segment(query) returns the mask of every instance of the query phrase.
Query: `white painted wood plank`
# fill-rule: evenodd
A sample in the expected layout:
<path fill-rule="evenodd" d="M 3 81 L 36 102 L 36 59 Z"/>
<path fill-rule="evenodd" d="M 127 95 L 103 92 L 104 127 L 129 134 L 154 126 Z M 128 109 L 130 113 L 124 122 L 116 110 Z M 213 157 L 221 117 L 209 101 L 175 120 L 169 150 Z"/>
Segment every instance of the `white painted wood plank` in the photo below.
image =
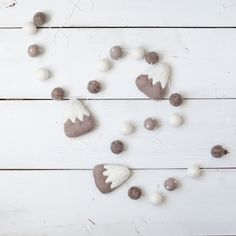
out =
<path fill-rule="evenodd" d="M 135 171 L 130 179 L 122 187 L 107 195 L 103 195 L 95 188 L 91 171 L 40 171 L 0 172 L 0 186 L 1 190 L 0 199 L 0 234 L 13 236 L 50 235 L 54 236 L 77 235 L 87 236 L 92 235 L 112 235 L 116 236 L 125 235 L 135 236 L 140 235 L 149 236 L 158 234 L 167 236 L 178 235 L 184 236 L 195 235 L 227 235 L 234 234 L 236 230 L 234 222 L 236 215 L 236 208 L 235 204 L 236 192 L 232 186 L 236 179 L 235 170 L 206 170 L 203 176 L 194 180 L 187 177 L 184 170 L 162 171 Z M 166 197 L 166 202 L 159 206 L 150 205 L 147 199 L 147 194 L 156 190 L 158 184 L 160 185 L 159 189 Z M 182 185 L 176 191 L 167 193 L 163 188 L 163 181 L 170 176 L 177 178 Z M 127 190 L 133 185 L 140 186 L 145 193 L 141 200 L 134 201 L 130 200 L 127 195 Z"/>
<path fill-rule="evenodd" d="M 129 1 L 123 0 L 118 1 L 94 0 L 59 0 L 61 1 L 53 0 L 48 1 L 46 0 L 37 1 L 27 0 L 1 0 L 0 5 L 0 26 L 22 26 L 23 23 L 32 19 L 33 14 L 38 11 L 45 11 L 51 18 L 46 26 L 58 26 L 66 24 L 68 26 L 236 26 L 236 16 L 235 18 L 236 6 L 235 1 L 231 0 L 200 0 L 196 1 L 182 0 L 178 1 L 172 0 L 149 0 L 148 2 L 144 0 L 133 0 Z M 11 2 L 18 2 L 15 6 L 7 8 Z M 72 11 L 78 1 L 77 7 L 71 16 Z"/>
<path fill-rule="evenodd" d="M 34 37 L 25 36 L 20 30 L 0 30 L 0 65 L 1 70 L 0 91 L 0 98 L 50 98 L 51 90 L 56 86 L 64 86 L 70 97 L 77 96 L 85 98 L 146 98 L 136 87 L 135 78 L 150 67 L 145 61 L 136 61 L 127 56 L 114 64 L 113 69 L 107 74 L 97 72 L 95 64 L 99 58 L 108 56 L 110 47 L 119 44 L 128 50 L 141 45 L 146 46 L 147 50 L 157 50 L 161 56 L 161 60 L 170 63 L 172 70 L 171 87 L 169 93 L 179 91 L 187 98 L 236 98 L 236 69 L 235 65 L 236 57 L 232 52 L 236 50 L 236 31 L 231 29 L 136 29 L 68 29 L 58 32 L 56 39 L 56 45 L 54 41 L 56 30 L 42 30 Z M 90 95 L 86 88 L 89 80 L 98 79 L 103 83 L 104 87 L 103 91 L 96 95 Z M 44 48 L 45 52 L 40 58 L 29 58 L 26 47 L 36 42 Z M 53 77 L 48 81 L 36 81 L 35 76 L 35 70 L 41 67 L 46 67 L 52 71 Z"/>
<path fill-rule="evenodd" d="M 68 102 L 42 101 L 0 101 L 0 137 L 1 149 L 0 168 L 92 168 L 98 163 L 104 162 L 125 164 L 133 168 L 140 168 L 187 167 L 194 162 L 205 167 L 231 167 L 236 166 L 236 143 L 235 139 L 236 131 L 236 100 L 200 100 L 186 101 L 184 105 L 177 109 L 171 106 L 168 101 L 155 102 L 151 101 L 88 101 L 87 106 L 97 120 L 97 127 L 93 132 L 75 139 L 68 138 L 64 135 L 63 124 L 64 119 L 63 115 Z M 221 144 L 229 150 L 230 154 L 220 159 L 212 158 L 210 154 L 211 146 Z M 122 139 L 126 146 L 126 151 L 118 156 L 110 152 L 110 143 L 117 139 Z M 184 125 L 178 128 L 169 127 L 168 121 L 171 114 L 176 112 L 182 114 L 185 120 Z M 129 136 L 123 136 L 120 132 L 120 126 L 123 121 L 131 121 L 137 126 L 136 132 Z M 143 121 L 150 116 L 155 117 L 160 122 L 160 128 L 153 132 L 146 130 L 143 126 Z"/>

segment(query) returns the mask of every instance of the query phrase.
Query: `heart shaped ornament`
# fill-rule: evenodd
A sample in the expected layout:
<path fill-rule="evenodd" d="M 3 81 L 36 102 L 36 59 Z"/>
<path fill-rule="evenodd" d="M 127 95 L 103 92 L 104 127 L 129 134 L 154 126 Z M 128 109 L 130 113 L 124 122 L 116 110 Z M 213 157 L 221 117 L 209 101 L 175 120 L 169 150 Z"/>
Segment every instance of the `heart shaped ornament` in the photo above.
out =
<path fill-rule="evenodd" d="M 156 100 L 163 98 L 165 92 L 165 88 L 167 87 L 169 80 L 169 76 L 170 72 L 169 65 L 166 63 L 160 63 L 160 64 L 148 70 L 145 74 L 141 74 L 136 80 L 136 85 L 139 89 L 141 91 L 150 98 Z"/>
<path fill-rule="evenodd" d="M 95 182 L 95 183 L 97 187 L 101 193 L 108 193 L 110 192 L 125 182 L 129 177 L 131 173 L 129 169 L 127 167 L 118 165 L 109 165 L 101 164 L 96 166 L 95 166 L 93 170 L 93 174 Z"/>
<path fill-rule="evenodd" d="M 65 134 L 66 136 L 71 138 L 78 137 L 82 135 L 87 133 L 93 129 L 95 125 L 94 119 L 93 118 L 89 112 L 79 100 L 74 99 L 70 101 L 70 105 L 67 110 L 65 114 L 64 129 Z"/>

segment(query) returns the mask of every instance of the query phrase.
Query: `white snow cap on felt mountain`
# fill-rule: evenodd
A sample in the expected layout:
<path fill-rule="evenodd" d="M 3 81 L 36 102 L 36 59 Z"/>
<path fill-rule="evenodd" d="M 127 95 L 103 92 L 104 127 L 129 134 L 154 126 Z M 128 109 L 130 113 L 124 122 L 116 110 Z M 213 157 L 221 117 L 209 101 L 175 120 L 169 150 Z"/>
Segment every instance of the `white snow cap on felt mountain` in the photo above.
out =
<path fill-rule="evenodd" d="M 72 99 L 68 102 L 70 102 L 69 106 L 66 111 L 64 117 L 65 122 L 69 119 L 74 123 L 77 117 L 80 121 L 83 121 L 85 115 L 86 116 L 90 116 L 90 114 L 88 110 L 85 107 L 79 100 L 75 99 Z"/>
<path fill-rule="evenodd" d="M 147 70 L 146 74 L 148 75 L 148 79 L 152 79 L 152 84 L 154 85 L 158 82 L 160 82 L 163 89 L 164 88 L 167 86 L 167 85 L 169 81 L 169 74 L 170 68 L 168 64 L 164 62 L 163 62 L 161 63 L 160 63 L 156 66 L 152 67 L 151 69 Z"/>
<path fill-rule="evenodd" d="M 118 165 L 104 165 L 104 168 L 107 170 L 103 172 L 104 177 L 105 176 L 107 176 L 105 183 L 111 183 L 111 189 L 113 189 L 117 187 L 127 180 L 129 177 L 131 172 L 130 171 L 127 167 L 122 166 Z"/>

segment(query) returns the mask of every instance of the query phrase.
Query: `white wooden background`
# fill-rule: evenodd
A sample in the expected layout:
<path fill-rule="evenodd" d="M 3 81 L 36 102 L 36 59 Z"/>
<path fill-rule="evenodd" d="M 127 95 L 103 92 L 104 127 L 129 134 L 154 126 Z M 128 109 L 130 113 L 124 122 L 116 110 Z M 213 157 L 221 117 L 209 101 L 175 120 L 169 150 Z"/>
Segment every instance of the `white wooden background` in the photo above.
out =
<path fill-rule="evenodd" d="M 0 0 L 0 191 L 0 236 L 63 236 L 158 235 L 228 235 L 236 234 L 235 220 L 236 216 L 236 155 L 236 66 L 236 0 L 178 0 L 133 0 L 129 1 L 81 0 L 75 9 L 76 0 Z M 161 60 L 169 62 L 172 68 L 172 79 L 169 94 L 173 92 L 181 92 L 185 98 L 183 106 L 176 108 L 170 106 L 167 99 L 159 102 L 150 101 L 136 89 L 134 79 L 148 67 L 146 63 L 132 60 L 128 56 L 116 63 L 112 71 L 105 75 L 97 72 L 94 65 L 97 59 L 108 55 L 109 48 L 117 44 L 129 50 L 137 46 L 144 46 L 149 50 L 157 50 L 161 56 Z M 76 140 L 65 138 L 63 131 L 63 113 L 68 101 L 56 102 L 50 99 L 51 90 L 57 86 L 63 86 L 67 91 L 67 98 L 76 97 L 82 98 L 99 122 L 95 131 Z M 133 171 L 132 177 L 121 187 L 109 195 L 101 195 L 93 184 L 92 170 L 93 166 L 100 163 L 117 163 L 129 166 Z M 33 36 L 25 35 L 21 29 L 23 24 L 32 19 L 33 14 L 38 11 L 46 12 L 50 17 L 48 23 Z M 156 189 L 158 185 L 168 198 L 162 206 L 153 206 L 148 203 L 146 195 Z M 110 153 L 109 144 L 114 139 L 123 139 L 128 149 L 118 157 Z M 166 193 L 162 185 L 163 181 L 170 176 L 176 177 L 182 184 L 174 193 Z M 34 77 L 34 70 L 40 67 L 48 67 L 53 73 L 51 80 L 45 82 L 37 81 Z M 216 144 L 221 144 L 229 149 L 230 154 L 220 159 L 213 159 L 210 155 L 210 148 Z M 148 132 L 142 126 L 143 120 L 149 116 L 155 116 L 161 123 L 161 127 L 154 132 Z M 139 201 L 131 201 L 127 196 L 127 189 L 133 185 L 138 185 L 144 190 L 145 196 Z M 186 168 L 192 164 L 198 164 L 204 168 L 204 174 L 198 179 L 191 179 L 186 176 Z M 90 79 L 99 79 L 104 85 L 102 92 L 96 95 L 89 94 L 86 89 L 87 84 Z M 39 43 L 45 51 L 41 57 L 32 59 L 27 56 L 27 46 L 32 43 Z M 137 126 L 136 132 L 129 136 L 120 135 L 119 126 L 126 120 L 133 121 Z M 177 129 L 168 126 L 168 117 L 175 112 L 181 113 L 185 119 L 184 125 Z M 15 2 L 12 7 L 7 7 Z"/>

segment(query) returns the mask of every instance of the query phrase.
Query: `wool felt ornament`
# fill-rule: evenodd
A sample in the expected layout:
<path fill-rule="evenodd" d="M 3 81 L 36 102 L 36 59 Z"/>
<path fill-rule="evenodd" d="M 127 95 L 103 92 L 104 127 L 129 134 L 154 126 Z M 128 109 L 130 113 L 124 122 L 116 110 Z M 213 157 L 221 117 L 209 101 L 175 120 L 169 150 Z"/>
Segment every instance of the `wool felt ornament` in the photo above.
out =
<path fill-rule="evenodd" d="M 87 133 L 93 129 L 95 125 L 95 122 L 93 118 L 89 112 L 85 107 L 80 101 L 74 99 L 70 101 L 70 105 L 65 115 L 64 131 L 66 136 L 72 138 L 78 137 L 82 135 Z"/>
<path fill-rule="evenodd" d="M 138 187 L 136 186 L 131 187 L 128 191 L 128 195 L 131 199 L 136 200 L 140 198 L 142 194 L 142 190 Z"/>
<path fill-rule="evenodd" d="M 150 203 L 154 205 L 159 205 L 163 202 L 164 198 L 162 194 L 158 192 L 154 192 L 150 194 L 149 194 L 148 198 Z"/>
<path fill-rule="evenodd" d="M 164 96 L 165 90 L 168 84 L 169 80 L 169 65 L 166 63 L 160 63 L 160 64 L 150 69 L 145 73 L 140 75 L 136 80 L 136 85 L 139 89 L 141 91 L 150 98 L 156 100 L 160 99 Z"/>
<path fill-rule="evenodd" d="M 172 191 L 176 189 L 178 184 L 176 179 L 175 179 L 171 177 L 172 178 L 167 178 L 169 179 L 165 180 L 164 185 L 165 189 L 169 191 Z"/>
<path fill-rule="evenodd" d="M 127 167 L 118 165 L 109 165 L 102 164 L 95 166 L 93 170 L 93 174 L 95 182 L 95 183 L 97 187 L 101 193 L 108 193 L 112 191 L 119 186 L 125 182 L 129 177 L 131 173 L 130 171 Z"/>

